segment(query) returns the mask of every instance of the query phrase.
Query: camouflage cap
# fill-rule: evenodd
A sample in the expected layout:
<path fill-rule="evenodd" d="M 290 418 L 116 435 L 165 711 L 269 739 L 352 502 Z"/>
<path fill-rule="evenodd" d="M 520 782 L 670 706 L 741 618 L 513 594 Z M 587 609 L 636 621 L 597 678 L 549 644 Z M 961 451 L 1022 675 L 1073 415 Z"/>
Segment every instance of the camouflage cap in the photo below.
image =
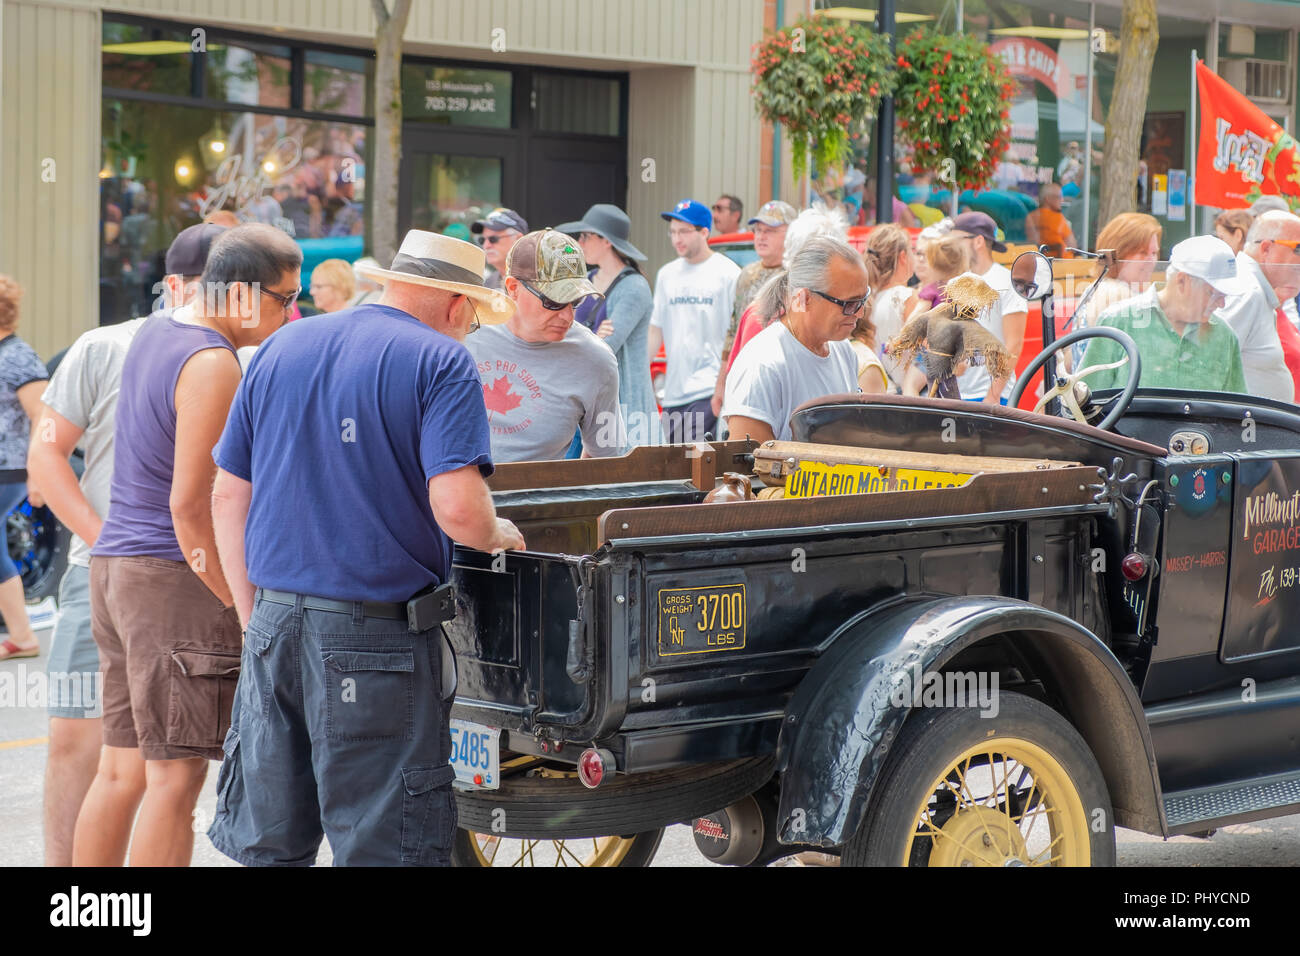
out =
<path fill-rule="evenodd" d="M 797 211 L 788 203 L 778 200 L 771 200 L 764 204 L 753 217 L 748 220 L 747 225 L 752 225 L 759 222 L 774 228 L 791 223 L 798 215 Z"/>
<path fill-rule="evenodd" d="M 601 295 L 587 278 L 585 259 L 575 240 L 565 234 L 549 229 L 529 233 L 517 240 L 507 256 L 506 276 L 527 282 L 551 300 L 563 303 L 573 303 L 590 295 Z"/>

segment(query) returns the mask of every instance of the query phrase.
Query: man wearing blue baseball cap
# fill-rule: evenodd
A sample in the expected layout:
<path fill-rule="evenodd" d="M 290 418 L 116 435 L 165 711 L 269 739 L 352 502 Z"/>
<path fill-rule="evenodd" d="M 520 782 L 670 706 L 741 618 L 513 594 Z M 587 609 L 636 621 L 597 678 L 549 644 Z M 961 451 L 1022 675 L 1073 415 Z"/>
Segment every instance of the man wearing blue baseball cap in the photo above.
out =
<path fill-rule="evenodd" d="M 739 267 L 727 257 L 713 252 L 707 243 L 713 219 L 707 206 L 686 198 L 660 216 L 670 223 L 670 238 L 678 258 L 661 268 L 656 276 L 653 311 L 647 344 L 650 356 L 655 356 L 663 343 L 667 361 L 665 389 L 662 401 L 664 430 L 669 444 L 702 440 L 706 433 L 716 432 L 717 419 L 710 404 L 721 364 L 721 349 L 728 328 Z"/>

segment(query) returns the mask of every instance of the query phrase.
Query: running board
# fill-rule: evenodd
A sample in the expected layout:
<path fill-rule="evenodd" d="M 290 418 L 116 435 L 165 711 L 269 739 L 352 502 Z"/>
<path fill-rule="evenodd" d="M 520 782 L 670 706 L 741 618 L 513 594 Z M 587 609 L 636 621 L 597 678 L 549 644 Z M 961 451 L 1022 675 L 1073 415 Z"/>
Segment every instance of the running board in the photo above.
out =
<path fill-rule="evenodd" d="M 1232 824 L 1285 815 L 1290 812 L 1300 812 L 1300 772 L 1289 772 L 1226 785 L 1169 793 L 1164 796 L 1164 805 L 1170 836 Z"/>

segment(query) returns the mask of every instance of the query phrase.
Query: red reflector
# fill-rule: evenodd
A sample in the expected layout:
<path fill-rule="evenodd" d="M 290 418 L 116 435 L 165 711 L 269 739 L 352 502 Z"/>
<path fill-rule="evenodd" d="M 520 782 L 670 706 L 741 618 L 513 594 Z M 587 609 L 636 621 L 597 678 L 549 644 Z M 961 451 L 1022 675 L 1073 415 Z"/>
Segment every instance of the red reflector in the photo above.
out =
<path fill-rule="evenodd" d="M 1144 557 L 1138 553 L 1129 553 L 1122 559 L 1121 568 L 1124 577 L 1130 581 L 1136 581 L 1145 576 L 1147 569 Z"/>
<path fill-rule="evenodd" d="M 598 787 L 602 781 L 605 770 L 604 760 L 598 750 L 590 749 L 583 752 L 578 761 L 578 773 L 580 780 L 584 786 L 590 789 Z"/>

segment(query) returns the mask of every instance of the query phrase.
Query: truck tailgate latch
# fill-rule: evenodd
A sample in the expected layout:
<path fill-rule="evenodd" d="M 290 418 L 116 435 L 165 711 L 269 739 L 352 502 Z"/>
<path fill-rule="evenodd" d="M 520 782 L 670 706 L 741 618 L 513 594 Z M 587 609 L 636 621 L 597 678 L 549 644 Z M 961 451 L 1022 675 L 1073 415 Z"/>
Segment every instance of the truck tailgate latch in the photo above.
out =
<path fill-rule="evenodd" d="M 569 565 L 576 587 L 577 609 L 575 618 L 569 621 L 568 629 L 569 635 L 566 656 L 566 673 L 574 683 L 582 684 L 590 680 L 590 665 L 587 648 L 585 611 L 591 588 L 586 582 L 586 558 Z"/>

